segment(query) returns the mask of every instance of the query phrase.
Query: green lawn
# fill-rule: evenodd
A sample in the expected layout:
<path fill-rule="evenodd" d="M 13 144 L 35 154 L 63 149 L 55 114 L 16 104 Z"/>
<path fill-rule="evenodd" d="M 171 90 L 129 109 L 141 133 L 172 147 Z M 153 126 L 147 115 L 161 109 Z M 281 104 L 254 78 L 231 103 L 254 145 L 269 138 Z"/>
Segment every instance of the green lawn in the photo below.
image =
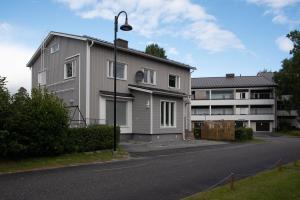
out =
<path fill-rule="evenodd" d="M 260 173 L 255 176 L 244 179 L 236 182 L 234 186 L 234 190 L 230 190 L 229 185 L 227 184 L 206 192 L 199 193 L 185 199 L 186 200 L 300 200 L 300 164 L 299 160 L 296 167 L 291 164 L 284 166 L 280 172 L 276 169 L 270 170 Z"/>
<path fill-rule="evenodd" d="M 128 158 L 128 153 L 122 150 L 118 150 L 114 155 L 111 150 L 105 150 L 103 151 L 89 152 L 68 154 L 57 156 L 51 157 L 31 158 L 16 160 L 6 160 L 0 159 L 0 173 L 14 172 L 23 171 L 28 171 L 36 169 L 54 168 L 59 167 L 75 165 L 88 163 L 101 162 L 113 160 L 118 159 L 124 159 Z"/>
<path fill-rule="evenodd" d="M 299 136 L 300 138 L 300 130 L 292 130 L 288 131 L 285 131 L 279 132 L 284 135 L 295 136 Z"/>

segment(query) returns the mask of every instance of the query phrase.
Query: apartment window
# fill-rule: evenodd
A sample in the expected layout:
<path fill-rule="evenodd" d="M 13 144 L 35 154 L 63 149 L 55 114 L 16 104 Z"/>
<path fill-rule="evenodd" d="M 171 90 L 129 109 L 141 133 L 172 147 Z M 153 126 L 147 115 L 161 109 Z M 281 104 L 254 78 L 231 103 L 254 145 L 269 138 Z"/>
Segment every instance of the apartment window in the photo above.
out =
<path fill-rule="evenodd" d="M 176 126 L 175 123 L 176 110 L 175 107 L 175 102 L 163 101 L 161 101 L 161 111 L 160 115 L 161 119 L 161 126 L 164 127 L 174 127 Z"/>
<path fill-rule="evenodd" d="M 126 64 L 117 62 L 116 69 L 116 77 L 117 79 L 126 80 L 127 78 L 127 66 Z M 114 78 L 114 62 L 112 61 L 108 61 L 107 74 L 108 77 L 110 78 Z"/>
<path fill-rule="evenodd" d="M 169 87 L 174 88 L 175 88 L 179 89 L 180 87 L 180 77 L 176 75 L 171 75 L 170 73 L 169 78 Z"/>
<path fill-rule="evenodd" d="M 67 61 L 64 66 L 64 78 L 66 79 L 71 78 L 75 76 L 75 69 L 76 61 L 74 60 L 69 60 L 71 61 Z"/>
<path fill-rule="evenodd" d="M 39 72 L 38 75 L 38 84 L 42 86 L 42 85 L 46 85 L 46 71 L 41 71 L 43 72 Z"/>
<path fill-rule="evenodd" d="M 53 44 L 50 48 L 50 52 L 51 54 L 56 52 L 59 51 L 59 45 L 60 44 L 57 43 Z"/>
<path fill-rule="evenodd" d="M 149 84 L 156 84 L 156 72 L 154 70 L 148 69 L 144 69 L 144 78 L 143 82 Z"/>
<path fill-rule="evenodd" d="M 240 93 L 240 99 L 246 99 L 246 94 L 247 93 L 244 92 Z"/>
<path fill-rule="evenodd" d="M 128 125 L 127 124 L 127 102 L 125 101 L 117 101 L 116 104 L 117 113 L 116 120 L 117 125 L 124 126 Z M 111 100 L 106 100 L 106 123 L 109 125 L 113 125 L 114 121 L 114 102 Z"/>

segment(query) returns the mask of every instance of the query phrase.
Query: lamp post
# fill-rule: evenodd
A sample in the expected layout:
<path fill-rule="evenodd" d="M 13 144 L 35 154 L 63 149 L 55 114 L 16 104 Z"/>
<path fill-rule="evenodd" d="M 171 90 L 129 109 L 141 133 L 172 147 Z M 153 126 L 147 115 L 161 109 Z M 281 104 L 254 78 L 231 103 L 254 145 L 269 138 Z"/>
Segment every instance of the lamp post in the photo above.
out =
<path fill-rule="evenodd" d="M 120 28 L 121 30 L 126 31 L 130 31 L 132 30 L 132 26 L 128 24 L 128 22 L 127 13 L 124 11 L 120 11 L 116 17 L 115 15 L 115 19 L 114 24 L 115 25 L 114 30 L 114 134 L 113 149 L 114 153 L 116 151 L 117 143 L 116 125 L 116 91 L 117 67 L 117 44 L 116 44 L 118 28 L 118 19 L 121 14 L 124 13 L 126 17 L 125 20 L 125 24 L 121 25 Z"/>

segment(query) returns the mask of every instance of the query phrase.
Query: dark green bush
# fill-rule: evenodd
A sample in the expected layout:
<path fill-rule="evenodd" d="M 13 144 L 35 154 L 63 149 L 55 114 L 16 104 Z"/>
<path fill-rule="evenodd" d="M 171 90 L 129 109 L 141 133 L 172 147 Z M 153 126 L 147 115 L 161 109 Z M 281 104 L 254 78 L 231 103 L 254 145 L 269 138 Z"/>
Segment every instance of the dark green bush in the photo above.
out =
<path fill-rule="evenodd" d="M 86 128 L 70 128 L 68 131 L 67 136 L 64 143 L 65 145 L 65 151 L 68 152 L 80 152 L 91 151 L 107 149 L 111 149 L 113 146 L 113 126 L 103 125 L 93 125 Z M 118 126 L 117 131 L 117 143 L 119 142 L 120 134 L 120 129 Z"/>
<path fill-rule="evenodd" d="M 37 89 L 32 89 L 31 98 L 23 87 L 18 92 L 10 98 L 9 105 L 10 114 L 7 115 L 1 131 L 0 147 L 0 156 L 5 157 L 30 157 L 35 156 L 56 155 L 64 152 L 64 146 L 63 142 L 68 128 L 69 115 L 67 110 L 61 100 L 57 97 L 49 93 L 45 90 Z"/>
<path fill-rule="evenodd" d="M 201 128 L 194 128 L 194 135 L 195 139 L 201 139 Z"/>
<path fill-rule="evenodd" d="M 252 128 L 246 128 L 243 127 L 235 129 L 235 140 L 239 141 L 252 140 L 253 138 L 253 132 Z"/>

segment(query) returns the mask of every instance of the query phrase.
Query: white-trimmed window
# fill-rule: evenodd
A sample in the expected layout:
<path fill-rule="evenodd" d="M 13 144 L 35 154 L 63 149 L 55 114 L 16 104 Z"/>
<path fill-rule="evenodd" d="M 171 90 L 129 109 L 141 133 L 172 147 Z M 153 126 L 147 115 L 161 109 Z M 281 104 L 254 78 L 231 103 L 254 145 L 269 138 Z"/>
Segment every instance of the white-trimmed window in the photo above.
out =
<path fill-rule="evenodd" d="M 69 60 L 71 61 L 66 61 L 64 65 L 64 78 L 67 79 L 74 77 L 75 77 L 75 72 L 76 60 Z"/>
<path fill-rule="evenodd" d="M 126 126 L 127 124 L 127 101 L 117 101 L 116 104 L 117 113 L 116 117 L 116 121 L 117 125 L 122 126 Z M 114 101 L 112 100 L 106 100 L 106 123 L 109 125 L 113 125 L 114 121 Z"/>
<path fill-rule="evenodd" d="M 161 101 L 160 109 L 160 113 L 161 127 L 176 127 L 176 106 L 175 102 L 169 101 Z"/>
<path fill-rule="evenodd" d="M 143 71 L 144 71 L 144 78 L 143 83 L 150 84 L 151 84 L 155 85 L 156 83 L 156 71 L 153 71 L 155 70 L 145 68 Z"/>
<path fill-rule="evenodd" d="M 116 69 L 117 69 L 116 72 L 116 78 L 122 80 L 126 80 L 127 78 L 127 66 L 126 64 L 117 62 Z M 107 68 L 107 77 L 112 78 L 114 78 L 114 62 L 112 61 L 108 61 Z"/>
<path fill-rule="evenodd" d="M 38 75 L 38 84 L 42 86 L 42 85 L 46 85 L 46 71 L 41 71 L 43 72 L 39 72 Z"/>
<path fill-rule="evenodd" d="M 50 52 L 51 54 L 56 52 L 59 51 L 59 43 L 57 43 L 53 44 L 50 48 Z"/>
<path fill-rule="evenodd" d="M 168 83 L 170 88 L 174 88 L 179 89 L 180 87 L 180 77 L 177 75 L 175 75 L 169 74 L 169 78 L 168 82 L 170 83 Z"/>

